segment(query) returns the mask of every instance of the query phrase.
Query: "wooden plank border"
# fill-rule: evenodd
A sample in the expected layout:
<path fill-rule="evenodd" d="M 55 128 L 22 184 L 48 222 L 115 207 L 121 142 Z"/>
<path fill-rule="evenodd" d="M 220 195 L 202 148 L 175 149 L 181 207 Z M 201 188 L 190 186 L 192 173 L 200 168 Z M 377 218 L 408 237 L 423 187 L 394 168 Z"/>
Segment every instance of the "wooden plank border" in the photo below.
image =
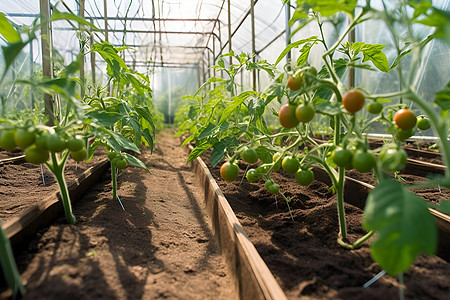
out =
<path fill-rule="evenodd" d="M 265 263 L 248 237 L 229 204 L 206 165 L 200 157 L 189 163 L 197 177 L 201 182 L 204 188 L 204 199 L 208 215 L 212 220 L 212 225 L 219 242 L 222 253 L 228 263 L 234 277 L 234 285 L 239 294 L 239 299 L 265 299 L 282 300 L 287 299 L 281 288 Z M 193 149 L 186 148 L 189 152 Z"/>

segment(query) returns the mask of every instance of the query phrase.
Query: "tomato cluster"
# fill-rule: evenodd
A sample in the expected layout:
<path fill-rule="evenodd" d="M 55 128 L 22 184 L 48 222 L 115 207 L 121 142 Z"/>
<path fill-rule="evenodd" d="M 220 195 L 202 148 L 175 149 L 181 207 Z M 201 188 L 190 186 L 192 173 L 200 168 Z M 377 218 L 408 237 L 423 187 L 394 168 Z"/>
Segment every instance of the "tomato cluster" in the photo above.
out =
<path fill-rule="evenodd" d="M 119 169 L 123 169 L 127 167 L 128 163 L 128 162 L 125 157 L 125 156 L 113 150 L 112 150 L 107 153 L 107 156 L 111 162 L 112 165 Z"/>
<path fill-rule="evenodd" d="M 21 149 L 25 151 L 25 160 L 34 164 L 41 164 L 46 162 L 49 158 L 51 152 L 56 153 L 68 149 L 71 153 L 72 158 L 76 161 L 81 161 L 87 158 L 87 152 L 84 139 L 76 136 L 71 138 L 66 138 L 65 135 L 54 132 L 46 131 L 34 128 L 15 128 L 5 131 L 0 138 L 0 145 L 4 150 L 11 151 L 17 148 Z"/>
<path fill-rule="evenodd" d="M 306 104 L 301 104 L 297 106 L 292 104 L 286 104 L 281 107 L 279 113 L 279 120 L 281 125 L 286 128 L 289 129 L 297 126 L 300 122 L 305 123 L 309 123 L 313 118 L 315 114 L 315 110 L 314 106 L 310 103 Z"/>

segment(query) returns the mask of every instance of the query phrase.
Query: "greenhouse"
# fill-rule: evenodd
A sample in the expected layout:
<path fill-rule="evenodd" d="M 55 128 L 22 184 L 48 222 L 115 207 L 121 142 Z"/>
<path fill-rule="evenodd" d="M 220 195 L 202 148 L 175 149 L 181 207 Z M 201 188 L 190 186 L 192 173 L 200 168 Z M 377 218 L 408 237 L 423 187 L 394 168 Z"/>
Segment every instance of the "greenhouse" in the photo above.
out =
<path fill-rule="evenodd" d="M 0 0 L 0 225 L 1 299 L 381 299 L 450 299 L 450 2 L 446 0 L 396 1 L 374 0 L 173 0 L 169 1 L 117 0 Z"/>

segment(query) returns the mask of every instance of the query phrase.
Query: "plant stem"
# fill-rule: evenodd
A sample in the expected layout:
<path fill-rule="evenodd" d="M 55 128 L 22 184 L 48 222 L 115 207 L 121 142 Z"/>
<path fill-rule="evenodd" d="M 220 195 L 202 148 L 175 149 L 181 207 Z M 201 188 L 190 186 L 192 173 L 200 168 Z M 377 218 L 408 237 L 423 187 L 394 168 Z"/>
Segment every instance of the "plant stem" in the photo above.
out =
<path fill-rule="evenodd" d="M 116 168 L 111 162 L 111 174 L 112 186 L 113 200 L 117 199 L 117 181 Z"/>
<path fill-rule="evenodd" d="M 339 238 L 341 238 L 345 241 L 347 238 L 347 230 L 345 214 L 344 203 L 344 188 L 345 168 L 343 167 L 339 167 L 339 177 L 336 185 L 335 186 L 337 197 L 337 207 L 338 211 L 339 227 Z"/>
<path fill-rule="evenodd" d="M 68 150 L 63 155 L 63 157 L 59 163 L 55 153 L 56 152 L 51 152 L 52 163 L 53 167 L 51 170 L 58 184 L 66 218 L 69 224 L 75 224 L 76 219 L 72 212 L 70 197 L 65 179 L 64 174 L 65 165 L 68 155 Z"/>
<path fill-rule="evenodd" d="M 25 293 L 25 289 L 22 283 L 20 275 L 17 268 L 12 249 L 10 242 L 5 233 L 0 222 L 0 260 L 4 275 L 7 282 L 13 292 L 13 300 L 19 295 L 23 296 Z"/>

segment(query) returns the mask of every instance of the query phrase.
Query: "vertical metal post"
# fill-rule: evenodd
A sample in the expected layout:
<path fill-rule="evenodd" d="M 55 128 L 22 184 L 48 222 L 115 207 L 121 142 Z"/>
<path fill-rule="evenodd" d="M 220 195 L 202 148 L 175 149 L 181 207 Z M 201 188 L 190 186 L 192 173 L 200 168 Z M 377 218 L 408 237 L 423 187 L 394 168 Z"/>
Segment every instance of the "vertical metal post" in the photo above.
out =
<path fill-rule="evenodd" d="M 255 36 L 255 19 L 254 4 L 254 0 L 250 0 L 251 4 L 251 33 L 252 49 L 252 53 L 253 57 L 252 59 L 253 63 L 256 63 L 256 55 Z M 252 69 L 252 89 L 257 92 L 257 78 L 256 69 Z"/>
<path fill-rule="evenodd" d="M 50 9 L 49 0 L 40 0 L 41 27 L 41 38 L 42 60 L 43 76 L 50 78 L 52 78 L 51 53 L 51 40 L 49 23 L 50 13 Z M 54 125 L 53 102 L 52 96 L 48 94 L 44 94 L 45 115 L 49 118 L 47 123 L 50 127 Z"/>
<path fill-rule="evenodd" d="M 33 80 L 34 63 L 33 58 L 33 42 L 32 40 L 29 44 L 30 48 L 29 50 L 30 52 L 29 56 L 30 70 L 30 80 Z M 30 98 L 31 96 L 31 109 L 33 109 L 35 104 L 34 93 L 34 89 L 35 88 L 31 87 Z"/>
<path fill-rule="evenodd" d="M 109 41 L 108 36 L 108 24 L 107 7 L 107 0 L 104 0 L 104 16 L 105 32 L 105 41 Z"/>
<path fill-rule="evenodd" d="M 95 85 L 96 81 L 96 77 L 95 74 L 96 70 L 95 57 L 95 52 L 93 51 L 90 52 L 91 68 L 93 85 Z M 90 49 L 92 49 L 94 42 L 94 37 L 91 30 L 90 31 Z M 92 20 L 91 18 L 91 21 L 93 24 Z"/>
<path fill-rule="evenodd" d="M 289 21 L 291 17 L 290 14 L 290 0 L 285 4 L 285 19 L 286 37 L 286 46 L 288 46 L 291 42 L 291 32 L 289 24 Z M 289 69 L 291 58 L 291 51 L 288 51 L 286 58 L 287 63 L 289 64 L 288 67 Z"/>
<path fill-rule="evenodd" d="M 207 59 L 208 65 L 205 67 L 207 67 L 207 71 L 208 77 L 211 77 L 210 68 L 209 68 L 211 65 L 210 51 L 211 50 L 207 49 L 206 50 L 208 54 Z"/>
<path fill-rule="evenodd" d="M 355 85 L 355 70 L 353 67 L 349 67 L 348 70 L 348 88 L 350 89 L 354 87 Z M 355 42 L 355 29 L 354 29 L 349 32 L 349 34 L 348 41 L 351 43 Z"/>
<path fill-rule="evenodd" d="M 231 22 L 231 0 L 228 0 L 228 40 L 229 50 L 230 54 L 232 50 L 232 39 Z M 230 66 L 232 63 L 232 56 L 228 57 L 230 58 Z"/>
<path fill-rule="evenodd" d="M 215 65 L 215 39 L 213 36 L 212 41 L 212 52 L 213 50 L 212 57 L 212 65 Z M 216 74 L 216 70 L 214 69 L 213 69 L 213 75 L 215 78 Z M 213 87 L 215 86 L 213 83 Z"/>
<path fill-rule="evenodd" d="M 197 74 L 198 87 L 199 89 L 202 83 L 201 82 L 200 67 L 198 62 L 196 66 Z"/>
<path fill-rule="evenodd" d="M 80 71 L 80 78 L 84 78 L 85 76 L 85 68 L 84 51 L 84 47 L 85 47 L 84 43 L 80 43 L 80 53 L 84 54 L 83 55 L 81 62 Z M 80 0 L 79 5 L 79 16 L 84 19 L 85 15 L 85 0 Z M 81 29 L 84 27 L 81 23 L 79 26 L 80 30 Z M 83 91 L 82 92 L 83 94 Z"/>

